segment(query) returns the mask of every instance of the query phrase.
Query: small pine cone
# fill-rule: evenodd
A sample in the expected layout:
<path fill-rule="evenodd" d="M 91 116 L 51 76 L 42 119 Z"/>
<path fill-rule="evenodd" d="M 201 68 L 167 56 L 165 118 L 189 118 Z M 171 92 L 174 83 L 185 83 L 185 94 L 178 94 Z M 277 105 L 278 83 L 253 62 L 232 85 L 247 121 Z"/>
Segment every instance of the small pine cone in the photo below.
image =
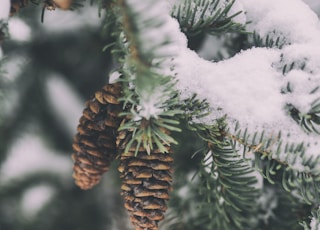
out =
<path fill-rule="evenodd" d="M 78 133 L 75 135 L 73 145 L 72 145 L 74 152 L 72 156 L 74 163 L 74 171 L 73 176 L 77 185 L 82 189 L 89 189 L 98 184 L 102 176 L 109 168 L 111 161 L 115 158 L 117 151 L 116 143 L 117 131 L 122 119 L 117 115 L 122 111 L 122 106 L 118 100 L 121 94 L 121 86 L 118 82 L 114 84 L 106 84 L 101 90 L 97 91 L 93 97 L 86 103 L 86 107 L 83 111 L 83 115 L 80 119 L 77 129 Z"/>
<path fill-rule="evenodd" d="M 172 188 L 171 184 L 172 180 L 172 165 L 173 159 L 170 155 L 171 152 L 168 146 L 168 153 L 162 153 L 159 149 L 155 149 L 149 154 L 141 147 L 136 156 L 135 153 L 135 148 L 133 145 L 127 153 L 123 153 L 120 157 L 120 164 L 118 168 L 122 179 L 121 194 L 124 199 L 124 205 L 129 213 L 131 222 L 135 227 L 136 230 L 158 230 L 158 222 L 164 219 L 164 213 L 167 208 L 165 201 L 169 199 L 169 192 Z M 126 137 L 130 136 L 129 132 L 120 132 L 117 142 L 119 146 L 124 146 L 127 141 Z"/>
<path fill-rule="evenodd" d="M 12 16 L 20 10 L 20 8 L 23 8 L 28 4 L 28 0 L 11 0 L 10 15 L 11 16 Z"/>
<path fill-rule="evenodd" d="M 51 0 L 56 7 L 62 9 L 62 10 L 66 10 L 70 9 L 72 2 L 72 0 Z"/>

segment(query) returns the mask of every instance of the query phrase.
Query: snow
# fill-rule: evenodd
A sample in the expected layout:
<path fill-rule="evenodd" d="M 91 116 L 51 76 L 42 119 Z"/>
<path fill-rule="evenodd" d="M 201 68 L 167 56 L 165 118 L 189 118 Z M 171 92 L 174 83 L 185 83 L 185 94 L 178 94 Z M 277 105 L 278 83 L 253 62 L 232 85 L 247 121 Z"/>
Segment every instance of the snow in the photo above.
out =
<path fill-rule="evenodd" d="M 319 37 L 320 39 L 320 33 L 316 42 L 310 42 L 301 44 L 299 43 L 297 44 L 295 43 L 285 47 L 282 50 L 283 54 L 282 61 L 284 63 L 290 63 L 295 62 L 295 66 L 303 65 L 305 63 L 306 65 L 304 70 L 307 72 L 311 73 L 311 71 L 313 75 L 317 75 L 320 74 L 320 42 Z"/>
<path fill-rule="evenodd" d="M 279 111 L 283 104 L 283 100 L 279 100 L 281 84 L 281 75 L 272 68 L 271 64 L 279 59 L 279 53 L 275 50 L 259 48 L 256 48 L 243 52 L 228 60 L 217 63 L 213 63 L 199 58 L 193 51 L 187 50 L 181 54 L 180 59 L 177 59 L 177 68 L 175 69 L 178 73 L 179 81 L 178 86 L 181 92 L 196 92 L 201 99 L 208 99 L 212 107 L 216 109 L 221 108 L 229 116 L 255 128 L 255 124 L 262 123 L 271 123 L 273 119 L 268 111 L 272 111 L 274 116 L 282 116 L 282 110 Z"/>
<path fill-rule="evenodd" d="M 85 103 L 81 101 L 79 96 L 77 95 L 75 91 L 68 82 L 64 80 L 60 75 L 52 74 L 48 79 L 46 83 L 47 90 L 49 103 L 50 103 L 55 113 L 59 120 L 63 123 L 70 135 L 74 135 L 81 114 Z"/>
<path fill-rule="evenodd" d="M 320 1 L 318 0 L 303 0 L 304 2 L 310 6 L 310 8 L 318 14 L 319 17 L 320 15 Z"/>
<path fill-rule="evenodd" d="M 98 28 L 101 24 L 104 14 L 99 17 L 98 12 L 98 8 L 89 4 L 91 3 L 87 1 L 80 2 L 85 6 L 80 8 L 73 11 L 69 10 L 68 11 L 57 8 L 56 10 L 52 11 L 46 10 L 44 16 L 44 20 L 42 28 L 45 32 L 50 33 L 62 33 L 67 30 L 70 31 L 75 31 L 81 28 L 88 27 Z M 39 19 L 41 12 L 39 10 Z M 102 10 L 101 13 L 105 13 Z"/>
<path fill-rule="evenodd" d="M 230 10 L 228 14 L 228 16 L 234 15 L 235 14 L 239 12 L 241 12 L 240 14 L 233 18 L 233 22 L 235 22 L 241 24 L 245 24 L 247 21 L 246 15 L 244 13 L 244 9 L 242 3 L 241 5 L 241 1 L 237 0 L 236 0 Z"/>
<path fill-rule="evenodd" d="M 9 15 L 10 9 L 10 0 L 1 0 L 0 15 L 0 20 L 3 19 L 7 19 Z"/>
<path fill-rule="evenodd" d="M 259 203 L 259 207 L 264 211 L 259 213 L 258 218 L 259 219 L 263 221 L 267 224 L 269 219 L 275 215 L 273 210 L 277 207 L 278 203 L 277 196 L 273 193 L 276 193 L 272 190 L 267 188 L 263 191 L 263 194 L 262 194 L 257 202 Z"/>
<path fill-rule="evenodd" d="M 179 53 L 180 48 L 180 44 L 186 45 L 186 38 L 182 35 L 175 32 L 180 31 L 179 26 L 176 20 L 172 19 L 168 13 L 168 3 L 164 1 L 146 1 L 130 0 L 126 2 L 130 6 L 131 14 L 137 14 L 139 15 L 134 22 L 135 29 L 139 31 L 137 39 L 133 39 L 133 41 L 140 41 L 134 44 L 139 50 L 139 56 L 144 60 L 138 60 L 144 62 L 148 62 L 151 58 L 153 63 L 152 71 L 154 74 L 147 73 L 140 69 L 140 71 L 136 76 L 135 72 L 131 72 L 132 66 L 136 63 L 135 57 L 131 58 L 130 55 L 126 60 L 125 64 L 127 75 L 135 79 L 135 90 L 139 98 L 139 103 L 140 105 L 136 119 L 155 117 L 162 113 L 165 102 L 168 98 L 167 86 L 157 79 L 162 75 L 156 76 L 160 73 L 166 75 L 170 73 L 172 58 Z"/>
<path fill-rule="evenodd" d="M 292 104 L 304 113 L 310 112 L 311 103 L 320 97 L 320 89 L 311 94 L 320 84 L 320 21 L 312 10 L 300 0 L 285 0 L 281 1 L 273 0 L 261 0 L 258 5 L 254 0 L 239 1 L 236 8 L 245 10 L 247 20 L 252 22 L 248 27 L 250 31 L 255 31 L 263 37 L 267 35 L 275 38 L 279 36 L 284 38 L 286 43 L 283 49 L 273 48 L 254 48 L 241 52 L 229 59 L 215 63 L 207 61 L 199 57 L 195 52 L 190 50 L 181 42 L 180 51 L 174 61 L 175 65 L 175 75 L 178 80 L 177 88 L 181 91 L 181 96 L 186 98 L 195 93 L 202 99 L 207 99 L 211 107 L 212 112 L 210 116 L 200 122 L 210 123 L 215 119 L 219 118 L 226 114 L 228 123 L 232 129 L 238 121 L 241 129 L 248 129 L 250 133 L 266 131 L 266 137 L 275 137 L 281 130 L 283 143 L 299 143 L 304 142 L 309 144 L 306 155 L 320 155 L 319 144 L 319 136 L 315 134 L 307 134 L 289 115 L 285 108 L 287 104 Z M 281 70 L 285 64 L 289 65 L 295 61 L 295 68 L 283 75 Z M 299 159 L 294 167 L 301 171 L 306 169 Z M 290 93 L 282 93 L 289 83 L 292 90 Z M 177 36 L 181 36 L 181 32 L 176 30 Z M 279 157 L 283 159 L 286 157 L 284 153 Z M 305 64 L 304 70 L 299 68 Z"/>
<path fill-rule="evenodd" d="M 27 56 L 19 54 L 14 54 L 6 57 L 6 58 L 1 67 L 4 72 L 5 70 L 6 74 L 4 76 L 0 76 L 2 77 L 8 82 L 13 83 L 18 80 L 18 78 L 22 73 L 22 71 L 26 68 L 29 63 L 29 59 Z"/>
<path fill-rule="evenodd" d="M 71 178 L 72 161 L 70 157 L 66 157 L 61 154 L 54 152 L 47 147 L 39 135 L 39 133 L 33 132 L 27 134 L 23 134 L 12 146 L 8 153 L 8 159 L 2 165 L 0 169 L 0 179 L 1 183 L 5 183 L 13 179 L 18 178 L 29 173 L 40 172 L 50 172 L 55 173 L 63 178 L 67 177 Z"/>
<path fill-rule="evenodd" d="M 26 41 L 30 40 L 31 36 L 31 30 L 29 26 L 27 25 L 25 21 L 18 18 L 11 18 L 8 22 L 9 35 L 11 40 L 22 41 Z"/>
<path fill-rule="evenodd" d="M 313 216 L 310 223 L 310 230 L 319 230 L 320 228 L 320 223 L 318 219 L 319 217 L 320 207 L 318 207 L 316 215 Z"/>
<path fill-rule="evenodd" d="M 157 119 L 158 117 L 163 111 L 162 107 L 163 103 L 167 98 L 163 98 L 163 91 L 159 90 L 155 90 L 152 94 L 146 95 L 141 95 L 141 99 L 143 99 L 143 103 L 142 104 L 137 106 L 137 111 L 139 111 L 139 116 L 149 119 L 152 117 L 156 118 Z M 140 118 L 135 118 L 138 120 L 140 120 Z"/>
<path fill-rule="evenodd" d="M 317 93 L 310 94 L 310 93 L 316 86 L 320 86 L 320 78 L 316 78 L 312 75 L 304 72 L 300 70 L 291 70 L 287 75 L 288 82 L 289 82 L 293 92 L 294 93 L 288 94 L 288 98 L 287 101 L 288 103 L 293 105 L 301 112 L 305 114 L 309 112 L 310 110 L 310 106 L 315 100 L 319 98 L 319 92 Z"/>
<path fill-rule="evenodd" d="M 142 42 L 139 44 L 141 49 L 145 54 L 152 53 L 154 54 L 156 59 L 158 58 L 162 59 L 166 57 L 172 58 L 171 57 L 178 53 L 178 48 L 177 44 L 185 43 L 186 45 L 186 40 L 183 36 L 179 36 L 175 31 L 180 30 L 179 25 L 177 21 L 172 19 L 168 14 L 168 3 L 164 1 L 147 1 L 129 0 L 128 3 L 133 10 L 133 13 L 143 12 L 137 21 L 138 30 L 142 31 L 143 36 L 140 38 Z M 164 42 L 168 42 L 168 44 L 163 45 Z M 160 24 L 153 25 L 153 23 L 159 23 Z M 148 28 L 144 27 L 149 24 Z"/>
<path fill-rule="evenodd" d="M 271 1 L 261 0 L 257 5 L 255 0 L 238 0 L 242 4 L 247 16 L 247 20 L 253 22 L 248 25 L 249 31 L 257 31 L 261 36 L 272 35 L 275 37 L 279 36 L 281 37 L 285 37 L 288 43 L 302 43 L 314 41 L 318 43 L 320 35 L 320 23 L 316 14 L 301 0 L 269 0 Z"/>
<path fill-rule="evenodd" d="M 29 188 L 27 191 L 25 191 L 22 197 L 21 204 L 21 208 L 24 216 L 28 219 L 35 217 L 41 209 L 43 207 L 51 200 L 55 193 L 55 190 L 50 186 L 43 184 Z"/>
<path fill-rule="evenodd" d="M 8 18 L 10 9 L 10 0 L 1 0 L 0 15 L 0 26 L 1 26 L 1 22 L 6 20 Z M 3 52 L 1 47 L 1 43 L 0 46 L 0 60 L 1 60 L 3 56 Z M 1 27 L 0 28 L 1 30 Z"/>

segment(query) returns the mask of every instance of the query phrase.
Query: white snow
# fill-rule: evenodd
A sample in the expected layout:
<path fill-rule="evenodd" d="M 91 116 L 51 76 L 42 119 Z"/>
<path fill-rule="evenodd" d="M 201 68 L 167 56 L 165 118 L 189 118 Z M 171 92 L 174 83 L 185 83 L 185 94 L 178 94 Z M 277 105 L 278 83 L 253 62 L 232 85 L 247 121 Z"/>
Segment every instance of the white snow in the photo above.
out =
<path fill-rule="evenodd" d="M 320 15 L 320 1 L 318 0 L 302 0 L 307 4 L 308 4 L 310 8 L 318 14 L 319 17 Z"/>
<path fill-rule="evenodd" d="M 30 60 L 28 56 L 27 55 L 13 54 L 14 55 L 7 56 L 5 60 L 2 65 L 2 70 L 5 71 L 6 75 L 5 73 L 4 76 L 0 76 L 7 82 L 12 84 L 19 80 L 18 77 L 19 77 L 30 62 Z"/>
<path fill-rule="evenodd" d="M 72 162 L 71 158 L 63 156 L 60 154 L 49 149 L 44 143 L 43 139 L 35 132 L 36 133 L 23 134 L 12 146 L 8 153 L 8 159 L 2 165 L 0 169 L 0 180 L 3 184 L 15 178 L 18 178 L 29 173 L 41 172 L 48 171 L 54 173 L 63 178 L 71 178 Z"/>
<path fill-rule="evenodd" d="M 60 75 L 53 74 L 48 77 L 46 84 L 49 102 L 54 110 L 55 113 L 59 120 L 63 123 L 70 135 L 74 135 L 78 122 L 83 110 L 84 106 L 84 102 L 81 101 L 79 96 L 77 95 L 75 91 L 68 82 L 64 80 Z"/>
<path fill-rule="evenodd" d="M 261 0 L 257 5 L 255 0 L 238 0 L 238 9 L 245 9 L 247 20 L 253 21 L 249 26 L 249 30 L 258 32 L 262 37 L 268 35 L 275 37 L 280 36 L 285 38 L 286 44 L 283 49 L 273 48 L 254 48 L 244 51 L 229 59 L 215 63 L 207 61 L 201 58 L 194 52 L 189 50 L 181 43 L 180 54 L 174 59 L 176 76 L 178 80 L 178 88 L 181 92 L 183 97 L 187 97 L 197 92 L 199 99 L 207 99 L 212 109 L 212 115 L 199 122 L 209 122 L 226 114 L 231 129 L 238 120 L 241 129 L 248 128 L 250 133 L 266 131 L 266 137 L 275 136 L 281 130 L 284 143 L 309 143 L 306 153 L 310 155 L 319 155 L 319 135 L 313 134 L 306 134 L 302 129 L 287 113 L 284 108 L 288 104 L 292 104 L 304 113 L 310 112 L 311 104 L 315 99 L 320 98 L 320 90 L 310 94 L 320 84 L 320 26 L 319 19 L 309 7 L 301 1 L 297 0 Z M 285 64 L 289 65 L 295 61 L 295 69 L 283 75 L 281 70 Z M 292 93 L 282 93 L 289 82 Z M 304 170 L 297 160 L 296 169 Z M 176 30 L 177 36 L 181 36 L 181 32 Z M 299 68 L 305 64 L 304 71 Z"/>
<path fill-rule="evenodd" d="M 301 0 L 260 0 L 258 5 L 256 0 L 238 0 L 242 4 L 247 16 L 247 20 L 253 22 L 248 25 L 249 31 L 256 31 L 263 36 L 269 35 L 285 37 L 288 43 L 302 43 L 314 41 L 318 43 L 320 34 L 320 23 L 316 14 Z"/>
<path fill-rule="evenodd" d="M 281 84 L 281 75 L 270 64 L 279 60 L 279 53 L 275 50 L 259 48 L 255 48 L 241 53 L 228 60 L 217 63 L 212 63 L 199 58 L 193 51 L 185 50 L 177 60 L 177 69 L 179 81 L 178 86 L 182 92 L 190 93 L 196 92 L 201 99 L 207 99 L 214 109 L 222 108 L 225 113 L 230 117 L 234 118 L 255 129 L 256 124 L 263 123 L 267 124 L 273 121 L 274 116 L 283 116 L 283 111 L 280 109 L 283 105 L 283 99 L 279 100 Z M 273 116 L 269 115 L 272 110 Z M 214 116 L 212 119 L 219 118 Z"/>
<path fill-rule="evenodd" d="M 241 5 L 241 1 L 236 0 L 230 10 L 228 14 L 228 16 L 234 15 L 236 13 L 241 12 L 241 13 L 237 15 L 237 16 L 233 18 L 233 22 L 236 22 L 240 24 L 245 24 L 247 20 L 246 15 L 244 12 L 244 9 L 242 3 Z"/>
<path fill-rule="evenodd" d="M 295 66 L 301 66 L 304 62 L 306 65 L 304 71 L 307 72 L 311 73 L 316 76 L 320 74 L 320 64 L 319 66 L 320 60 L 320 35 L 319 33 L 318 40 L 314 42 L 303 43 L 303 44 L 299 43 L 295 43 L 288 46 L 285 46 L 282 50 L 283 54 L 283 58 L 282 62 L 291 64 L 289 63 L 295 62 Z M 320 32 L 320 27 L 319 30 Z"/>
<path fill-rule="evenodd" d="M 1 0 L 0 15 L 0 20 L 3 19 L 7 19 L 9 15 L 10 9 L 10 0 Z"/>
<path fill-rule="evenodd" d="M 22 41 L 26 41 L 30 40 L 31 36 L 31 30 L 29 26 L 27 25 L 25 21 L 15 17 L 11 18 L 10 19 L 8 22 L 9 35 L 11 40 Z"/>
<path fill-rule="evenodd" d="M 80 8 L 73 11 L 67 10 L 63 10 L 57 9 L 53 11 L 46 10 L 44 16 L 44 20 L 42 28 L 45 32 L 50 33 L 62 33 L 67 30 L 70 31 L 75 31 L 80 28 L 89 27 L 98 28 L 102 21 L 104 16 L 104 11 L 101 11 L 102 15 L 99 18 L 98 12 L 98 8 L 93 6 L 87 1 L 80 2 L 85 6 Z M 39 19 L 41 12 L 39 10 Z"/>
<path fill-rule="evenodd" d="M 173 56 L 178 52 L 179 46 L 176 45 L 186 42 L 185 38 L 182 36 L 177 34 L 176 31 L 179 30 L 179 25 L 176 20 L 172 19 L 168 14 L 168 3 L 164 1 L 147 1 L 129 0 L 128 3 L 133 10 L 133 13 L 143 12 L 138 20 L 137 26 L 140 31 L 143 31 L 142 35 L 140 39 L 144 41 L 139 44 L 141 46 L 141 50 L 146 53 L 151 53 L 155 54 L 155 58 L 161 58 L 167 57 L 171 58 Z M 156 22 L 161 22 L 161 24 L 156 26 L 152 26 L 146 29 L 144 24 L 149 23 L 152 25 L 152 21 L 156 19 Z M 169 42 L 165 45 L 160 45 L 164 42 Z"/>
<path fill-rule="evenodd" d="M 269 189 L 265 189 L 257 202 L 259 203 L 260 207 L 260 208 L 264 211 L 259 213 L 258 218 L 264 221 L 264 223 L 268 223 L 268 220 L 275 215 L 273 211 L 277 206 L 278 204 L 277 196 L 274 194 L 274 190 Z"/>
<path fill-rule="evenodd" d="M 55 191 L 53 187 L 43 184 L 35 186 L 25 191 L 22 197 L 21 204 L 20 203 L 21 207 L 24 217 L 28 219 L 35 217 L 41 209 L 45 205 L 51 200 L 55 193 Z"/>
<path fill-rule="evenodd" d="M 1 0 L 0 15 L 0 22 L 2 21 L 6 21 L 9 15 L 10 7 L 10 0 Z M 1 60 L 3 56 L 3 52 L 0 44 L 0 60 Z M 1 26 L 0 28 L 1 30 Z"/>
<path fill-rule="evenodd" d="M 161 108 L 163 104 L 163 100 L 164 102 L 167 98 L 166 97 L 164 98 L 161 90 L 154 90 L 152 94 L 146 95 L 141 95 L 141 99 L 144 101 L 140 104 L 142 105 L 138 105 L 137 110 L 139 114 L 139 116 L 149 119 L 152 117 L 156 118 L 157 119 L 159 115 L 163 112 L 163 108 Z M 136 118 L 137 120 L 140 118 Z"/>
<path fill-rule="evenodd" d="M 310 230 L 319 230 L 320 228 L 320 223 L 318 219 L 317 219 L 319 214 L 317 215 L 312 217 L 310 224 Z M 319 206 L 317 212 L 319 213 L 320 208 Z"/>
<path fill-rule="evenodd" d="M 318 93 L 316 93 L 310 94 L 310 93 L 316 86 L 320 86 L 320 77 L 316 78 L 312 75 L 304 72 L 300 70 L 291 70 L 287 75 L 288 82 L 290 83 L 293 93 L 287 95 L 287 102 L 293 105 L 301 112 L 305 114 L 309 112 L 310 110 L 310 106 L 314 101 L 320 97 L 319 91 L 318 89 Z"/>
<path fill-rule="evenodd" d="M 141 17 L 136 18 L 135 25 L 140 32 L 137 36 L 141 36 L 137 40 L 142 42 L 134 44 L 138 46 L 140 57 L 152 58 L 149 56 L 152 55 L 153 66 L 152 71 L 156 74 L 160 73 L 165 75 L 170 74 L 171 64 L 172 58 L 176 56 L 179 52 L 182 44 L 186 45 L 186 40 L 184 36 L 176 31 L 180 31 L 179 26 L 176 20 L 172 19 L 168 13 L 168 3 L 164 1 L 146 1 L 130 0 L 126 2 L 130 6 L 131 14 L 139 14 Z M 161 77 L 161 75 L 157 76 L 148 76 L 143 70 L 136 75 L 131 72 L 132 64 L 137 60 L 135 60 L 129 56 L 124 65 L 127 71 L 127 75 L 130 75 L 135 81 L 135 88 L 136 92 L 139 96 L 139 108 L 137 119 L 143 118 L 157 117 L 163 110 L 163 106 L 168 97 L 166 90 L 168 89 L 155 77 Z M 145 25 L 149 23 L 149 27 Z M 147 83 L 148 80 L 150 84 Z"/>

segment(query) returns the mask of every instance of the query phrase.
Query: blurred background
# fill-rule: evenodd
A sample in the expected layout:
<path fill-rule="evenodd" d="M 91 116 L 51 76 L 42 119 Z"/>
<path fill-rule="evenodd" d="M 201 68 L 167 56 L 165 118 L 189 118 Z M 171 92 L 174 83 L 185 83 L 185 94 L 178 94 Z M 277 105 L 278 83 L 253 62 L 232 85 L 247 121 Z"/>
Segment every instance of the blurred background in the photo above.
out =
<path fill-rule="evenodd" d="M 131 229 L 119 195 L 120 185 L 115 162 L 100 184 L 91 190 L 83 191 L 75 186 L 72 177 L 71 143 L 86 100 L 97 90 L 108 82 L 108 74 L 114 67 L 109 51 L 102 52 L 102 48 L 112 41 L 109 31 L 103 28 L 105 18 L 103 12 L 99 17 L 98 8 L 86 1 L 83 8 L 74 11 L 46 11 L 41 24 L 41 7 L 31 4 L 10 18 L 8 25 L 8 36 L 2 45 L 4 57 L 1 61 L 0 86 L 0 230 L 35 230 L 40 229 L 53 230 L 122 230 Z M 190 177 L 196 169 L 195 159 L 191 160 L 191 156 L 201 147 L 202 143 L 186 131 L 176 136 L 181 145 L 175 146 L 176 172 L 175 193 L 172 194 L 171 207 L 175 206 L 175 202 L 179 202 L 179 207 L 193 208 L 178 197 L 185 196 L 184 185 L 190 181 Z M 316 0 L 305 0 L 319 16 L 320 12 L 320 2 Z M 202 44 L 196 44 L 200 53 Z"/>
<path fill-rule="evenodd" d="M 106 176 L 104 181 L 95 188 L 89 191 L 83 191 L 76 187 L 72 178 L 72 169 L 73 163 L 71 157 L 72 150 L 71 146 L 73 137 L 86 100 L 98 89 L 108 82 L 108 75 L 112 65 L 112 60 L 108 51 L 102 53 L 102 48 L 111 41 L 108 32 L 103 30 L 104 20 L 104 14 L 99 16 L 97 7 L 86 2 L 82 2 L 85 6 L 74 11 L 45 11 L 43 24 L 41 21 L 41 6 L 34 5 L 29 1 L 28 6 L 20 9 L 18 13 L 10 17 L 7 30 L 9 37 L 5 38 L 2 47 L 4 58 L 1 64 L 0 93 L 1 91 L 0 138 L 0 230 L 55 229 L 85 230 L 94 229 L 126 229 L 127 221 L 119 195 L 119 184 L 115 165 Z"/>

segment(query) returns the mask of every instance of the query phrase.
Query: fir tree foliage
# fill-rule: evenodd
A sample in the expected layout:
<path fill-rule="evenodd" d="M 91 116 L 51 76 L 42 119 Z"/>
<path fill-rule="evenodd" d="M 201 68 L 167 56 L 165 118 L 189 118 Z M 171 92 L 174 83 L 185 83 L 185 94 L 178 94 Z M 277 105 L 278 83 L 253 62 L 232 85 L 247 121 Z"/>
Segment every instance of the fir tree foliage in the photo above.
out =
<path fill-rule="evenodd" d="M 236 16 L 242 13 L 241 11 L 235 13 L 230 16 L 230 10 L 235 2 L 235 0 L 229 1 L 224 1 L 216 0 L 212 1 L 200 0 L 184 0 L 179 5 L 175 5 L 172 11 L 172 16 L 176 18 L 180 25 L 181 29 L 188 37 L 192 37 L 197 35 L 200 33 L 206 33 L 215 35 L 223 33 L 232 32 L 245 32 L 245 25 L 232 21 Z"/>
<path fill-rule="evenodd" d="M 320 211 L 319 207 L 312 210 L 311 222 L 309 226 L 306 222 L 301 223 L 303 224 L 301 225 L 305 228 L 303 229 L 311 230 L 315 230 L 320 228 Z"/>
<path fill-rule="evenodd" d="M 147 4 L 134 1 L 118 1 L 117 8 L 117 12 L 121 14 L 119 24 L 122 25 L 124 34 L 118 34 L 119 38 L 126 43 L 121 47 L 125 56 L 123 57 L 123 67 L 121 71 L 123 78 L 119 80 L 124 82 L 124 94 L 123 98 L 124 104 L 130 106 L 129 112 L 122 114 L 131 118 L 119 130 L 127 129 L 133 131 L 134 134 L 132 139 L 128 144 L 125 151 L 129 149 L 134 142 L 136 142 L 137 150 L 141 145 L 150 152 L 153 148 L 154 142 L 161 151 L 166 152 L 165 145 L 169 145 L 177 142 L 162 129 L 166 129 L 172 131 L 179 131 L 178 124 L 180 123 L 173 117 L 182 112 L 175 109 L 169 109 L 179 103 L 172 76 L 161 73 L 167 59 L 173 58 L 174 53 L 170 53 L 172 38 L 165 23 L 169 18 L 161 16 L 161 11 L 155 11 L 157 5 L 160 9 L 164 7 L 160 2 L 150 0 Z M 160 31 L 165 40 L 156 39 L 155 34 L 156 29 Z M 145 13 L 148 9 L 153 9 L 149 13 Z M 165 50 L 170 52 L 164 52 Z"/>
<path fill-rule="evenodd" d="M 285 44 L 285 42 L 283 38 L 279 37 L 273 38 L 274 36 L 268 34 L 265 38 L 261 37 L 259 34 L 254 31 L 251 35 L 250 33 L 248 40 L 251 47 L 264 47 L 271 48 L 275 47 L 281 49 Z"/>
<path fill-rule="evenodd" d="M 319 117 L 319 99 L 317 96 L 310 104 L 310 109 L 306 112 L 302 112 L 291 103 L 286 104 L 286 109 L 290 115 L 306 132 L 310 133 L 314 132 L 319 134 L 319 126 L 320 122 Z M 276 30 L 271 33 L 266 35 L 263 39 L 259 34 L 255 32 L 251 35 L 250 34 L 248 40 L 249 42 L 249 47 L 260 47 L 275 48 L 280 50 L 283 49 L 286 45 L 290 45 L 283 36 L 276 36 Z M 307 58 L 303 57 L 303 56 L 296 60 L 287 61 L 284 53 L 282 53 L 279 68 L 284 76 L 293 70 L 299 70 L 307 72 L 312 72 L 312 70 L 307 67 Z M 289 80 L 285 88 L 282 89 L 283 94 L 289 94 L 294 91 L 291 84 Z M 309 90 L 309 94 L 317 94 L 320 86 L 315 86 Z"/>
<path fill-rule="evenodd" d="M 231 141 L 222 134 L 225 127 L 222 120 L 218 120 L 216 125 L 209 127 L 200 134 L 203 139 L 208 142 L 208 148 L 204 150 L 204 157 L 202 161 L 202 165 L 199 172 L 199 177 L 203 184 L 199 188 L 200 195 L 202 195 L 204 200 L 200 207 L 203 213 L 208 215 L 203 223 L 206 229 L 254 229 L 256 219 L 254 217 L 257 207 L 256 203 L 259 196 L 259 191 L 256 187 L 257 179 L 253 174 L 253 170 L 245 159 L 244 160 Z"/>
<path fill-rule="evenodd" d="M 124 118 L 119 130 L 130 133 L 123 153 L 129 153 L 134 148 L 135 156 L 129 157 L 138 157 L 139 149 L 143 148 L 146 152 L 145 158 L 155 150 L 161 153 L 167 153 L 169 148 L 182 151 L 174 154 L 176 167 L 172 195 L 167 216 L 162 226 L 166 229 L 217 229 L 221 230 L 246 229 L 319 229 L 320 217 L 320 155 L 307 154 L 308 147 L 318 144 L 302 141 L 290 142 L 290 134 L 284 130 L 253 129 L 230 117 L 224 113 L 223 108 L 213 108 L 209 97 L 204 99 L 190 90 L 187 99 L 183 97 L 177 86 L 179 80 L 183 80 L 179 72 L 173 72 L 178 68 L 175 63 L 181 48 L 186 49 L 187 42 L 181 40 L 180 29 L 189 40 L 200 35 L 224 35 L 231 32 L 236 34 L 232 43 L 240 43 L 238 50 L 262 49 L 275 51 L 280 54 L 278 62 L 273 62 L 272 66 L 285 82 L 280 94 L 289 95 L 299 92 L 289 75 L 297 71 L 312 75 L 315 71 L 307 56 L 291 57 L 285 49 L 295 42 L 275 29 L 266 33 L 256 30 L 248 30 L 248 21 L 242 24 L 236 21 L 237 16 L 245 13 L 240 10 L 232 11 L 236 2 L 242 0 L 191 0 L 177 1 L 170 10 L 164 1 L 154 0 L 147 1 L 135 0 L 99 0 L 90 2 L 98 5 L 100 15 L 106 12 L 101 30 L 110 36 L 110 40 L 104 42 L 104 51 L 110 51 L 111 55 L 108 60 L 113 59 L 114 67 L 112 76 L 117 76 L 113 80 L 120 83 L 123 88 L 123 94 L 119 100 L 123 103 L 123 112 L 119 115 Z M 306 136 L 314 138 L 320 135 L 320 107 L 319 86 L 313 85 L 306 89 L 312 101 L 303 108 L 293 100 L 286 102 L 284 110 Z M 19 189 L 27 187 L 31 184 L 45 181 L 59 187 L 58 191 L 67 193 L 67 188 L 51 175 L 44 174 L 42 178 L 35 175 L 5 187 L 0 196 L 9 197 L 19 193 Z M 45 10 L 52 10 L 56 7 L 54 0 L 48 1 L 32 0 L 33 5 L 41 6 L 43 19 Z M 41 82 L 31 81 L 28 91 L 44 92 L 34 90 L 42 87 Z M 93 197 L 85 198 L 85 202 L 101 200 L 100 194 L 92 192 Z M 75 209 L 83 197 L 76 192 L 79 196 Z M 108 209 L 106 223 L 111 219 Z M 230 50 L 234 50 L 236 45 L 231 44 Z M 80 6 L 78 1 L 74 1 L 74 6 Z M 95 211 L 101 214 L 100 206 Z M 0 71 L 0 81 L 4 74 Z M 29 98 L 22 101 L 25 105 Z M 1 214 L 6 212 L 0 207 Z M 5 200 L 0 200 L 3 204 L 7 204 Z M 71 194 L 67 199 L 74 199 Z M 183 136 L 184 131 L 190 135 Z M 188 164 L 183 169 L 183 163 Z M 94 227 L 89 224 L 88 229 Z M 190 156 L 191 151 L 196 153 Z"/>
<path fill-rule="evenodd" d="M 317 166 L 319 165 L 319 156 L 315 158 L 313 156 L 309 157 L 305 156 L 304 152 L 305 148 L 304 143 L 297 144 L 295 143 L 285 143 L 281 142 L 281 133 L 280 131 L 276 137 L 265 137 L 263 132 L 261 133 L 254 133 L 253 137 L 251 138 L 247 131 L 241 132 L 241 130 L 237 130 L 235 136 L 227 134 L 232 142 L 236 145 L 243 145 L 243 153 L 244 157 L 247 153 L 254 154 L 254 165 L 259 172 L 264 176 L 269 183 L 276 184 L 275 179 L 282 183 L 283 188 L 288 192 L 292 192 L 293 189 L 296 195 L 303 199 L 308 204 L 316 204 L 319 199 L 319 170 Z M 297 161 L 300 161 L 300 164 L 304 166 L 304 170 L 299 169 L 294 166 Z"/>

